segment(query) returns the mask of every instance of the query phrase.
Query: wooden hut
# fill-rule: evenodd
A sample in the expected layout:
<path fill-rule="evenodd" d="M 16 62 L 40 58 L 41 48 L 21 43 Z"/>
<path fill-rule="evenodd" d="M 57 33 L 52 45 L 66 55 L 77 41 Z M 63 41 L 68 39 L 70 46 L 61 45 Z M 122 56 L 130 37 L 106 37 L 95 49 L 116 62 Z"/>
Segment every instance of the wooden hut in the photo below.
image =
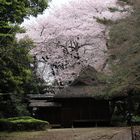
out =
<path fill-rule="evenodd" d="M 55 125 L 59 125 L 60 127 L 60 117 L 59 119 L 60 114 L 61 104 L 54 101 L 54 94 L 46 93 L 48 94 L 30 94 L 29 97 L 29 109 L 31 113 L 33 116 L 33 117 L 44 120 L 48 121 L 50 124 Z"/>
<path fill-rule="evenodd" d="M 58 125 L 62 127 L 83 126 L 108 125 L 110 121 L 109 101 L 106 100 L 102 98 L 97 98 L 102 96 L 103 83 L 100 82 L 97 76 L 97 73 L 95 69 L 91 67 L 87 67 L 82 70 L 77 77 L 70 86 L 63 89 L 59 91 L 59 92 L 52 96 L 48 96 L 38 99 L 40 98 L 35 98 L 31 100 L 29 106 L 35 111 L 34 115 L 38 118 L 42 119 L 47 120 L 52 124 Z"/>

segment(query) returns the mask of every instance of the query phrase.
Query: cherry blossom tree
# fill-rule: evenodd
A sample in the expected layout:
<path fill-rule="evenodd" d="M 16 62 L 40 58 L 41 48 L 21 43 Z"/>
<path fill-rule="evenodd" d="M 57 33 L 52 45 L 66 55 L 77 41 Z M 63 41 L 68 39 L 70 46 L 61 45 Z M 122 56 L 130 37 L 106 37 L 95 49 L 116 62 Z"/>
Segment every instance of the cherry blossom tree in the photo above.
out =
<path fill-rule="evenodd" d="M 108 58 L 107 47 L 107 43 L 109 28 L 107 22 L 111 21 L 115 21 L 122 18 L 127 16 L 129 11 L 131 7 L 127 5 L 116 0 L 73 0 L 65 5 L 61 6 L 61 8 L 50 7 L 49 11 L 50 13 L 46 15 L 41 15 L 37 18 L 31 21 L 26 22 L 23 26 L 27 29 L 27 33 L 21 35 L 22 37 L 28 35 L 33 40 L 37 47 L 32 50 L 31 52 L 36 58 L 38 62 L 38 75 L 47 81 L 52 82 L 56 81 L 58 85 L 63 85 L 65 81 L 72 81 L 74 77 L 75 77 L 82 67 L 89 65 L 93 66 L 96 70 L 101 71 L 108 71 L 107 62 Z M 106 21 L 106 24 L 103 22 Z"/>

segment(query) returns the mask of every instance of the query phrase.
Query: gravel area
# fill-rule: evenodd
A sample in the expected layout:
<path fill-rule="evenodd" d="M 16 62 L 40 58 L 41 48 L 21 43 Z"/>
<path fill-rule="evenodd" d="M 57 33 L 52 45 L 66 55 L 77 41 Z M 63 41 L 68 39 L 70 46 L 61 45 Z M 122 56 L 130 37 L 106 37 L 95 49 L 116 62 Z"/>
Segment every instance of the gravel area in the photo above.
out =
<path fill-rule="evenodd" d="M 46 131 L 28 132 L 24 132 L 4 133 L 0 133 L 0 140 L 131 140 L 131 133 L 130 128 L 122 127 L 118 128 L 120 127 L 105 128 L 105 127 L 103 128 L 79 128 L 61 129 L 50 129 Z"/>

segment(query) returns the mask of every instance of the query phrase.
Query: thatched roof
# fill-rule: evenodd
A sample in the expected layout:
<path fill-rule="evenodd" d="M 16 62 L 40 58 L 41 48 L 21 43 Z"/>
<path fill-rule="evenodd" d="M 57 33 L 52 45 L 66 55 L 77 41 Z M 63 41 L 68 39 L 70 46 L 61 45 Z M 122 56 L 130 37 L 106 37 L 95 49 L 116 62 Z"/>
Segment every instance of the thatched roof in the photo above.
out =
<path fill-rule="evenodd" d="M 61 105 L 57 103 L 53 102 L 49 102 L 45 100 L 30 100 L 29 107 L 60 107 Z"/>
<path fill-rule="evenodd" d="M 94 98 L 103 98 L 105 96 L 105 92 L 104 91 L 105 87 L 103 86 L 71 86 L 66 88 L 65 88 L 61 90 L 56 94 L 55 94 L 54 98 L 89 98 L 87 97 Z"/>
<path fill-rule="evenodd" d="M 98 83 L 97 72 L 93 67 L 89 66 L 84 68 L 80 71 L 80 72 L 78 76 L 73 82 L 71 86 L 84 85 L 94 85 Z"/>
<path fill-rule="evenodd" d="M 105 85 L 101 83 L 100 82 L 97 75 L 97 72 L 93 67 L 89 66 L 84 68 L 83 68 L 79 74 L 79 75 L 74 81 L 71 85 L 71 86 L 65 88 L 61 90 L 57 93 L 55 94 L 54 98 L 80 98 L 84 97 L 82 98 L 91 97 L 89 98 L 103 97 L 105 95 L 104 88 L 105 90 Z"/>
<path fill-rule="evenodd" d="M 53 98 L 54 94 L 50 93 L 45 93 L 47 94 L 28 94 L 28 97 L 31 99 L 42 99 Z"/>

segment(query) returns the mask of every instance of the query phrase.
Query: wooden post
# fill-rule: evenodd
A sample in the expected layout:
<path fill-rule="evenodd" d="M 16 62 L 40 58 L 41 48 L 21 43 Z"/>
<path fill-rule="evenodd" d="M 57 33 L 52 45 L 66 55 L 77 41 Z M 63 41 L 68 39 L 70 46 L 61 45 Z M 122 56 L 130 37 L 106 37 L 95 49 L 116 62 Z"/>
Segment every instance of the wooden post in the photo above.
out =
<path fill-rule="evenodd" d="M 131 134 L 132 140 L 134 140 L 134 128 L 132 122 L 132 115 L 133 117 L 132 112 L 132 97 L 131 93 L 128 93 L 128 101 L 127 99 L 128 105 L 128 116 L 127 121 L 128 119 L 128 125 L 130 125 L 131 130 Z"/>

